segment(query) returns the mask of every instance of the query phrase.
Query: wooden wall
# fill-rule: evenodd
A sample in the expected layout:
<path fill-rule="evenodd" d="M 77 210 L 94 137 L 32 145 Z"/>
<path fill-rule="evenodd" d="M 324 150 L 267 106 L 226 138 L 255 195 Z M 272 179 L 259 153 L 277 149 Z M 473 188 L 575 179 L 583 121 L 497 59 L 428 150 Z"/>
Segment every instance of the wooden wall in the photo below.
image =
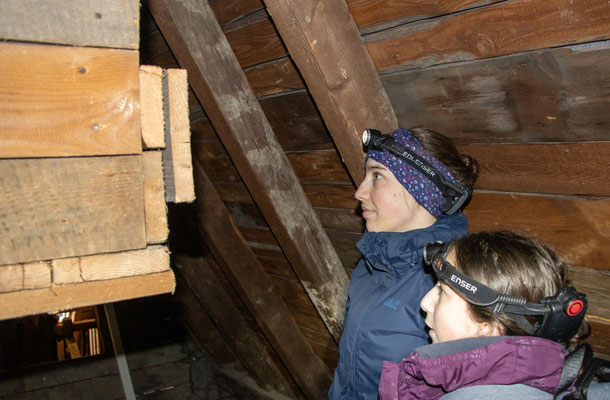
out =
<path fill-rule="evenodd" d="M 453 138 L 462 150 L 478 159 L 483 169 L 472 200 L 466 209 L 472 231 L 492 229 L 515 229 L 553 245 L 571 265 L 570 276 L 578 288 L 589 293 L 589 314 L 593 329 L 591 341 L 599 355 L 610 357 L 610 276 L 608 258 L 610 227 L 610 185 L 607 180 L 610 161 L 610 116 L 606 110 L 610 95 L 610 23 L 607 2 L 600 0 L 573 2 L 566 0 L 456 1 L 347 0 L 347 4 L 402 127 L 425 125 Z M 316 105 L 261 1 L 212 0 L 210 5 L 297 177 L 348 273 L 354 268 L 360 256 L 355 246 L 363 229 L 352 182 Z M 267 274 L 317 355 L 333 370 L 337 360 L 337 346 L 317 312 L 196 97 L 191 93 L 190 102 L 193 154 L 231 214 L 232 220 Z M 185 228 L 197 218 L 189 208 L 170 208 L 172 234 L 180 238 L 181 252 L 203 251 L 224 292 L 237 301 L 235 305 L 252 331 L 268 345 L 256 323 L 216 261 L 198 242 L 196 226 Z M 141 62 L 169 68 L 179 65 L 154 21 L 143 6 Z"/>

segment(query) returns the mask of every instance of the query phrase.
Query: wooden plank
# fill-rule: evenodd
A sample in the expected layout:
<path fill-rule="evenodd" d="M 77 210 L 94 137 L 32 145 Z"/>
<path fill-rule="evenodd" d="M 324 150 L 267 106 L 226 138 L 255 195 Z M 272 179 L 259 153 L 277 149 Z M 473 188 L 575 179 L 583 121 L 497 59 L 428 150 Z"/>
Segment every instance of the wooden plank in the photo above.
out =
<path fill-rule="evenodd" d="M 607 339 L 610 337 L 610 325 L 609 321 L 601 321 L 595 318 L 588 318 L 591 326 L 591 336 L 587 340 L 593 347 L 596 352 L 596 356 L 601 356 L 606 359 L 610 361 L 610 340 Z"/>
<path fill-rule="evenodd" d="M 362 152 L 361 134 L 365 128 L 374 127 L 386 132 L 394 130 L 398 125 L 392 106 L 379 79 L 377 72 L 363 44 L 358 31 L 347 6 L 343 1 L 323 3 L 313 0 L 303 0 L 297 3 L 284 0 L 264 0 L 267 7 L 281 36 L 306 83 L 309 91 L 313 96 L 353 181 L 358 185 L 363 177 L 364 167 Z"/>
<path fill-rule="evenodd" d="M 453 13 L 459 11 L 497 2 L 502 0 L 459 0 L 455 1 L 433 0 L 417 0 L 413 1 L 393 0 L 345 0 L 348 6 L 356 24 L 359 28 L 361 33 L 384 29 L 388 27 L 404 24 L 415 20 L 426 19 L 437 16 Z"/>
<path fill-rule="evenodd" d="M 182 276 L 225 339 L 234 349 L 235 354 L 259 386 L 266 390 L 276 390 L 288 396 L 295 396 L 290 389 L 290 385 L 285 379 L 274 363 L 274 359 L 270 356 L 269 351 L 249 328 L 246 322 L 240 315 L 240 310 L 235 307 L 230 296 L 222 290 L 222 286 L 210 268 L 207 262 L 202 257 L 196 258 L 180 255 L 176 255 L 173 262 L 177 270 Z"/>
<path fill-rule="evenodd" d="M 490 193 L 475 191 L 470 204 L 464 209 L 472 232 L 505 229 L 514 230 L 539 239 L 553 247 L 570 264 L 597 268 L 606 270 L 610 269 L 610 249 L 608 245 L 610 238 L 610 198 L 592 198 L 541 196 L 516 194 Z"/>
<path fill-rule="evenodd" d="M 305 85 L 294 64 L 288 56 L 280 59 L 267 63 L 249 68 L 244 71 L 249 82 L 256 95 L 260 97 L 268 95 L 304 89 Z"/>
<path fill-rule="evenodd" d="M 610 320 L 610 271 L 597 270 L 590 268 L 570 266 L 568 270 L 568 277 L 573 285 L 579 290 L 587 294 L 588 304 L 587 314 Z"/>
<path fill-rule="evenodd" d="M 23 264 L 16 264 L 14 265 L 8 265 L 0 267 L 0 293 L 7 292 L 22 290 L 24 286 L 24 271 Z"/>
<path fill-rule="evenodd" d="M 105 0 L 102 8 L 97 0 L 22 0 L 18 1 L 4 0 L 0 2 L 0 38 L 12 40 L 52 43 L 81 46 L 122 48 L 129 49 L 138 49 L 139 43 L 139 0 Z"/>
<path fill-rule="evenodd" d="M 0 294 L 0 320 L 14 318 L 29 315 L 66 310 L 92 305 L 173 292 L 175 284 L 172 270 L 165 272 L 107 280 L 60 286 L 53 286 L 52 288 L 25 290 Z"/>
<path fill-rule="evenodd" d="M 542 2 L 534 0 L 513 0 L 441 18 L 403 26 L 365 37 L 366 47 L 377 70 L 387 72 L 399 69 L 424 68 L 429 66 L 451 62 L 486 58 L 547 48 L 607 39 L 610 28 L 608 20 L 607 0 L 593 0 L 585 2 L 573 2 L 569 0 L 550 0 Z"/>
<path fill-rule="evenodd" d="M 481 174 L 475 185 L 479 189 L 497 190 L 517 192 L 586 195 L 597 196 L 610 196 L 610 182 L 607 177 L 610 166 L 610 142 L 587 142 L 583 143 L 537 144 L 496 144 L 466 145 L 459 148 L 463 152 L 475 158 L 481 166 Z"/>
<path fill-rule="evenodd" d="M 339 340 L 346 298 L 347 277 L 338 257 L 319 222 L 279 144 L 225 38 L 210 10 L 208 4 L 187 0 L 171 5 L 166 1 L 150 1 L 148 5 L 179 62 L 189 70 L 190 83 L 210 119 L 277 239 L 310 295 L 320 314 L 335 338 Z M 199 44 L 204 39 L 211 45 L 203 48 Z M 149 5 L 158 7 L 158 14 Z"/>
<path fill-rule="evenodd" d="M 145 249 L 111 254 L 94 255 L 80 258 L 80 265 L 81 275 L 84 281 L 89 281 L 106 280 L 129 276 L 154 274 L 164 272 L 170 270 L 169 249 L 165 246 L 154 245 L 156 246 L 149 246 Z"/>
<path fill-rule="evenodd" d="M 161 67 L 148 65 L 141 65 L 139 74 L 140 88 L 140 102 L 141 124 L 142 142 L 144 149 L 165 148 L 164 125 L 163 96 L 163 70 Z"/>
<path fill-rule="evenodd" d="M 51 270 L 50 266 L 48 262 L 36 262 L 32 263 L 27 263 L 23 264 L 23 289 L 32 289 L 47 288 L 51 286 Z"/>
<path fill-rule="evenodd" d="M 287 51 L 279 36 L 273 23 L 269 18 L 265 19 L 234 30 L 225 32 L 226 37 L 238 61 L 242 68 L 248 67 L 286 56 Z"/>
<path fill-rule="evenodd" d="M 142 248 L 146 246 L 144 219 L 142 162 L 140 156 L 117 156 L 113 157 L 96 157 L 0 160 L 0 213 L 3 232 L 0 236 L 0 264 L 8 264 Z"/>
<path fill-rule="evenodd" d="M 302 183 L 340 182 L 351 184 L 350 177 L 344 165 L 335 150 L 324 150 L 320 151 L 314 151 L 291 153 L 286 155 L 297 176 Z"/>
<path fill-rule="evenodd" d="M 3 74 L 0 86 L 0 157 L 5 158 L 130 154 L 141 154 L 141 138 L 140 134 L 138 56 L 138 51 L 26 44 L 0 43 L 0 70 Z"/>
<path fill-rule="evenodd" d="M 331 381 L 331 375 L 322 362 L 313 352 L 310 345 L 304 337 L 278 294 L 270 290 L 272 283 L 260 264 L 247 246 L 243 238 L 236 230 L 230 215 L 200 166 L 195 161 L 194 168 L 197 195 L 196 200 L 200 234 L 208 246 L 257 322 L 276 351 L 286 367 L 306 396 L 313 398 L 324 398 Z"/>
<path fill-rule="evenodd" d="M 309 200 L 314 207 L 340 208 L 351 209 L 356 209 L 359 205 L 359 201 L 354 198 L 356 188 L 351 184 L 346 185 L 332 184 L 304 184 L 303 188 Z"/>
<path fill-rule="evenodd" d="M 176 274 L 176 289 L 175 294 L 170 298 L 181 318 L 186 324 L 191 333 L 197 341 L 206 351 L 216 363 L 227 363 L 236 362 L 237 360 L 225 340 L 201 306 L 201 305 L 179 274 Z"/>
<path fill-rule="evenodd" d="M 210 6 L 218 22 L 221 26 L 229 23 L 241 17 L 251 14 L 265 8 L 261 0 L 211 0 Z"/>
<path fill-rule="evenodd" d="M 396 112 L 400 125 L 405 127 L 424 126 L 446 134 L 459 143 L 489 143 L 607 141 L 610 127 L 610 116 L 607 111 L 610 89 L 610 43 L 599 42 L 585 45 L 543 50 L 490 59 L 439 66 L 422 70 L 414 70 L 381 76 L 382 80 Z"/>
<path fill-rule="evenodd" d="M 174 203 L 189 202 L 194 201 L 194 188 L 192 168 L 190 138 L 190 127 L 188 101 L 188 91 L 187 72 L 183 69 L 167 69 L 164 74 L 164 94 L 166 98 L 166 113 L 168 117 L 165 129 L 167 147 L 163 152 L 163 158 L 165 190 L 165 201 Z"/>
<path fill-rule="evenodd" d="M 163 243 L 167 241 L 169 232 L 167 216 L 167 206 L 165 202 L 162 151 L 147 151 L 143 153 L 144 195 L 145 223 L 146 223 L 146 240 L 148 244 L 155 243 Z"/>
<path fill-rule="evenodd" d="M 80 260 L 77 256 L 72 258 L 67 258 L 55 260 L 52 261 L 51 264 L 53 272 L 53 285 L 59 285 L 79 283 L 83 281 L 81 274 L 80 265 Z"/>

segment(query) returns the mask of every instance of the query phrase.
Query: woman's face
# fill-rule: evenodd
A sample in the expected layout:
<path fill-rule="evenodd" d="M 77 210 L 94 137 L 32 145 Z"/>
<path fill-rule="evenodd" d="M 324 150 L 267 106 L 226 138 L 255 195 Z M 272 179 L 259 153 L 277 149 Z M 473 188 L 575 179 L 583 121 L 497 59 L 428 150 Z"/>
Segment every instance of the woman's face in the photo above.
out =
<path fill-rule="evenodd" d="M 361 202 L 362 214 L 369 232 L 403 232 L 415 229 L 431 226 L 436 220 L 430 213 L 417 203 L 414 199 L 395 177 L 391 171 L 382 164 L 372 159 L 367 159 L 365 177 L 355 194 L 355 198 Z"/>
<path fill-rule="evenodd" d="M 495 336 L 500 335 L 499 330 L 495 329 L 488 323 L 478 323 L 473 320 L 468 309 L 468 303 L 456 292 L 448 286 L 440 282 L 436 286 L 431 289 L 424 297 L 421 302 L 421 308 L 427 313 L 425 321 L 430 330 L 429 333 L 432 339 L 433 343 L 443 342 L 466 338 L 482 336 Z M 450 253 L 447 259 L 452 265 L 456 265 L 453 253 Z"/>

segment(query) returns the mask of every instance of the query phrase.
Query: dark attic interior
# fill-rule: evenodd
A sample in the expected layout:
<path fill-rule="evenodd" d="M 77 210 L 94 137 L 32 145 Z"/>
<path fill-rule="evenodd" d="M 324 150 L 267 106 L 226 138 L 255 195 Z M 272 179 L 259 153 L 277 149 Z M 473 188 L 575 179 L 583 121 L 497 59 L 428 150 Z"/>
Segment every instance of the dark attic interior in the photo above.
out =
<path fill-rule="evenodd" d="M 472 198 L 464 209 L 471 232 L 505 229 L 523 233 L 554 247 L 569 265 L 569 279 L 589 300 L 590 343 L 596 356 L 610 360 L 610 4 L 605 0 L 297 0 L 23 0 L 0 0 L 0 237 L 0 399 L 326 399 L 337 360 L 350 275 L 362 255 L 356 246 L 364 230 L 359 201 L 353 197 L 364 173 L 363 129 L 372 127 L 388 134 L 397 128 L 426 127 L 445 134 L 482 166 Z"/>

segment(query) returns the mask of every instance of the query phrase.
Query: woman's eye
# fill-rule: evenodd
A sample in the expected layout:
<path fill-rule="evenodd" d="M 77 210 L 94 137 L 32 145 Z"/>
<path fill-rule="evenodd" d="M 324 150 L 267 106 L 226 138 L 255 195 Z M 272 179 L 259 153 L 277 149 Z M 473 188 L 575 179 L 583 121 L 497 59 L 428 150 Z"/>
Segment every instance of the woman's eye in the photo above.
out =
<path fill-rule="evenodd" d="M 381 174 L 377 173 L 373 173 L 373 179 L 376 180 L 380 179 L 382 176 Z"/>

